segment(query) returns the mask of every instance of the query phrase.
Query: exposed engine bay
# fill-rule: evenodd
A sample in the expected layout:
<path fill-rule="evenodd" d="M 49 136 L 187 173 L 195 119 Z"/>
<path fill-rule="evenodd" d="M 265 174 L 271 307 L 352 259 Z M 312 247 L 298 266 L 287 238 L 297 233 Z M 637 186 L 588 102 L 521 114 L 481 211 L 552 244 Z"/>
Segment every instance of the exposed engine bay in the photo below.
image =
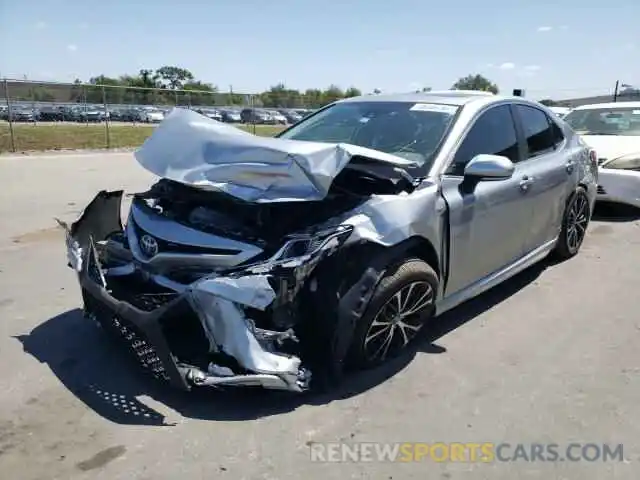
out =
<path fill-rule="evenodd" d="M 128 221 L 123 228 L 119 216 L 123 191 L 100 192 L 78 221 L 66 227 L 69 264 L 78 272 L 86 316 L 97 321 L 107 330 L 122 336 L 140 362 L 155 375 L 184 388 L 193 386 L 258 385 L 266 388 L 303 391 L 309 388 L 312 368 L 324 381 L 332 368 L 327 359 L 341 359 L 334 353 L 340 293 L 356 282 L 357 276 L 339 275 L 338 271 L 360 272 L 366 261 L 366 248 L 322 262 L 336 253 L 351 235 L 352 227 L 345 225 L 321 228 L 328 220 L 356 207 L 368 198 L 363 193 L 333 192 L 324 201 L 251 204 L 218 192 L 205 191 L 163 178 L 146 192 L 134 195 Z M 159 219 L 209 237 L 210 242 L 185 242 L 178 227 L 167 231 L 153 222 Z M 236 249 L 220 247 L 215 240 L 222 237 L 235 242 Z M 234 256 L 243 254 L 249 252 L 240 261 L 226 261 Z M 318 304 L 323 304 L 324 311 L 318 312 Z"/>
<path fill-rule="evenodd" d="M 141 201 L 156 214 L 198 230 L 254 244 L 272 253 L 281 246 L 284 237 L 293 232 L 299 232 L 315 225 L 320 225 L 332 217 L 352 209 L 367 199 L 367 196 L 344 192 L 332 192 L 325 200 L 313 202 L 286 202 L 259 204 L 242 201 L 224 193 L 202 190 L 167 179 L 162 179 L 151 187 L 149 191 L 135 195 L 134 201 Z"/>

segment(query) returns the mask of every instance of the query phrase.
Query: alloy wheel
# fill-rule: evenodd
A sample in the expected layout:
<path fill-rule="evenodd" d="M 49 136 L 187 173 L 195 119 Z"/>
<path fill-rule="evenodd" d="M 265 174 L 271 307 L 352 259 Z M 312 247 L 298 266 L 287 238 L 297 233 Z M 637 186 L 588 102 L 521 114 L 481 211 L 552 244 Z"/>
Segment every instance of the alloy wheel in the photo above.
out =
<path fill-rule="evenodd" d="M 587 199 L 584 195 L 579 194 L 572 204 L 568 214 L 567 221 L 566 236 L 567 245 L 572 252 L 577 251 L 585 237 L 587 226 L 589 219 L 589 207 Z"/>
<path fill-rule="evenodd" d="M 434 294 L 432 286 L 427 281 L 415 281 L 404 286 L 399 290 L 379 309 L 367 331 L 364 342 L 364 353 L 368 360 L 374 362 L 383 361 L 399 352 L 416 336 L 423 324 L 423 315 L 429 306 L 433 306 Z"/>

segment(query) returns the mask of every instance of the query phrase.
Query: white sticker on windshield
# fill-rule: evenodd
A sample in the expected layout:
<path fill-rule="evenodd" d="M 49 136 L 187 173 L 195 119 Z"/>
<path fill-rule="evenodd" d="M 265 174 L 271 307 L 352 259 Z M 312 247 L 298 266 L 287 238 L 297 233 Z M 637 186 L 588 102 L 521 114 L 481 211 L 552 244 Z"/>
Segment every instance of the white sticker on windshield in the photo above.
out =
<path fill-rule="evenodd" d="M 422 103 L 418 103 L 413 105 L 410 109 L 412 111 L 435 112 L 440 113 L 455 114 L 457 107 L 449 105 L 438 104 Z"/>

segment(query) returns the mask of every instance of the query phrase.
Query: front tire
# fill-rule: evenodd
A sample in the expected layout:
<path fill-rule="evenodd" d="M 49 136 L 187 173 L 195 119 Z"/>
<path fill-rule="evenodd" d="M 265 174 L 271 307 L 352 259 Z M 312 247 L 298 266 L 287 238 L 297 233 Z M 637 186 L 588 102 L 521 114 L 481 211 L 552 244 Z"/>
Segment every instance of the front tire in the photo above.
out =
<path fill-rule="evenodd" d="M 583 187 L 578 187 L 569 200 L 565 209 L 561 231 L 554 252 L 554 256 L 560 260 L 566 260 L 576 255 L 579 251 L 586 235 L 587 228 L 590 221 L 591 211 L 588 195 Z"/>
<path fill-rule="evenodd" d="M 438 276 L 430 265 L 419 259 L 406 259 L 390 268 L 378 285 L 363 315 L 356 326 L 348 361 L 355 368 L 371 368 L 403 353 L 422 328 L 425 322 L 433 316 L 435 310 L 434 305 L 439 283 Z"/>

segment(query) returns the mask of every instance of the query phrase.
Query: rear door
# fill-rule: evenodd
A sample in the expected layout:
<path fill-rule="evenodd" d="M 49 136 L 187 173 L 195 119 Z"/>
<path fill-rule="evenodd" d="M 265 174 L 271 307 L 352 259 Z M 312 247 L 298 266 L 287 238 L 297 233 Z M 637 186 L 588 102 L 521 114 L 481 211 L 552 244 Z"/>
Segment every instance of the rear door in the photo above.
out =
<path fill-rule="evenodd" d="M 532 105 L 524 104 L 514 104 L 514 111 L 516 118 L 516 125 L 524 141 L 525 147 L 524 158 L 518 167 L 529 180 L 528 194 L 532 207 L 532 213 L 528 227 L 527 243 L 524 249 L 527 253 L 555 239 L 560 231 L 566 200 L 577 184 L 578 166 L 572 162 L 566 147 L 566 141 L 560 128 L 553 119 L 549 117 L 545 111 Z"/>
<path fill-rule="evenodd" d="M 526 191 L 521 184 L 523 175 L 519 163 L 522 155 L 510 106 L 506 103 L 491 107 L 480 114 L 470 128 L 457 149 L 452 161 L 442 178 L 442 193 L 449 207 L 450 239 L 450 267 L 446 295 L 454 294 L 508 265 L 523 256 L 532 208 Z M 469 161 L 478 154 L 491 154 L 504 156 L 515 162 L 515 171 L 511 178 L 498 180 L 483 180 L 475 184 L 472 189 L 467 188 L 463 181 L 464 168 Z"/>

